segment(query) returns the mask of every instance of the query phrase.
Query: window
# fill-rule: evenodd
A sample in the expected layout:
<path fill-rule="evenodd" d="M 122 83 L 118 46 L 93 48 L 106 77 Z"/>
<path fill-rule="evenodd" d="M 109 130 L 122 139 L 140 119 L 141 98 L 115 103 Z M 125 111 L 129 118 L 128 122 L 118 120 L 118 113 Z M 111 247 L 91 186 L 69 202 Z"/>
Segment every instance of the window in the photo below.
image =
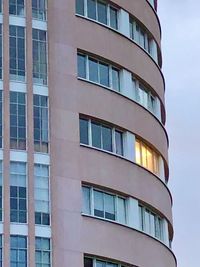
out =
<path fill-rule="evenodd" d="M 35 19 L 41 20 L 45 21 L 46 19 L 47 8 L 47 4 L 46 0 L 32 0 L 32 17 Z"/>
<path fill-rule="evenodd" d="M 136 140 L 136 145 L 135 149 L 136 153 L 136 163 L 146 168 L 152 172 L 157 175 L 159 175 L 159 157 L 157 153 L 152 149 L 148 146 L 142 142 L 138 140 Z"/>
<path fill-rule="evenodd" d="M 163 240 L 163 222 L 161 218 L 157 215 L 145 207 L 141 206 L 139 206 L 139 210 L 140 226 L 141 230 L 159 239 L 159 240 Z"/>
<path fill-rule="evenodd" d="M 0 79 L 2 79 L 2 60 L 3 62 L 2 57 L 2 24 L 0 24 Z M 1 6 L 1 1 L 0 4 Z"/>
<path fill-rule="evenodd" d="M 108 261 L 103 260 L 96 258 L 86 257 L 85 255 L 84 260 L 84 267 L 125 267 L 125 265 L 123 265 L 116 263 Z"/>
<path fill-rule="evenodd" d="M 79 121 L 80 123 L 80 143 L 94 147 L 117 154 L 123 156 L 124 151 L 123 150 L 123 132 L 120 131 L 108 125 L 105 125 L 100 122 L 82 118 L 81 117 Z"/>
<path fill-rule="evenodd" d="M 25 236 L 15 235 L 11 235 L 10 240 L 10 267 L 27 267 L 27 237 Z"/>
<path fill-rule="evenodd" d="M 16 149 L 25 150 L 26 148 L 26 100 L 25 93 L 11 91 L 10 94 L 10 148 L 12 149 Z"/>
<path fill-rule="evenodd" d="M 132 81 L 133 85 L 133 89 L 135 93 L 135 97 L 137 102 L 144 107 L 150 111 L 155 115 L 156 115 L 156 97 L 152 94 L 151 90 L 150 90 L 140 82 L 134 78 L 133 79 Z"/>
<path fill-rule="evenodd" d="M 48 153 L 49 147 L 49 137 L 48 130 L 49 126 L 48 119 L 48 97 L 46 96 L 38 95 L 34 95 L 34 147 L 36 152 L 39 152 Z"/>
<path fill-rule="evenodd" d="M 36 266 L 39 267 L 50 267 L 51 265 L 51 254 L 50 243 L 50 239 L 48 238 L 36 237 L 35 242 L 35 254 Z"/>
<path fill-rule="evenodd" d="M 11 222 L 22 223 L 26 223 L 27 221 L 27 203 L 26 176 L 26 163 L 20 162 L 11 162 L 10 165 L 10 220 Z"/>
<path fill-rule="evenodd" d="M 24 16 L 24 0 L 9 0 L 9 14 L 14 15 L 20 16 Z"/>
<path fill-rule="evenodd" d="M 84 119 L 80 119 L 79 121 L 80 127 L 79 125 L 80 129 L 80 143 L 89 145 L 89 141 L 88 130 L 88 120 Z"/>
<path fill-rule="evenodd" d="M 78 77 L 86 79 L 86 56 L 84 55 L 78 54 L 78 63 L 77 61 L 78 65 Z"/>
<path fill-rule="evenodd" d="M 34 185 L 35 205 L 35 224 L 45 225 L 49 225 L 50 223 L 50 212 L 49 193 L 49 166 L 40 164 L 35 164 L 34 169 Z"/>
<path fill-rule="evenodd" d="M 2 221 L 2 215 L 3 203 L 2 198 L 3 200 L 2 195 L 3 191 L 2 193 L 3 189 L 2 191 L 3 187 L 3 179 L 2 172 L 3 174 L 2 166 L 3 168 L 2 163 L 2 161 L 0 161 L 0 221 Z"/>
<path fill-rule="evenodd" d="M 34 83 L 45 85 L 47 84 L 47 44 L 46 31 L 35 29 L 34 28 L 32 33 L 33 43 L 33 79 Z"/>
<path fill-rule="evenodd" d="M 104 218 L 109 220 L 116 221 L 122 224 L 126 224 L 126 198 L 122 197 L 109 193 L 93 188 L 94 187 L 83 186 L 82 188 L 83 202 L 82 212 L 85 214 L 89 214 L 94 216 L 97 217 Z"/>
<path fill-rule="evenodd" d="M 2 235 L 0 235 L 0 267 L 2 267 L 2 263 L 3 253 L 2 254 L 3 247 L 2 249 L 3 245 L 2 242 L 3 244 L 2 239 Z"/>
<path fill-rule="evenodd" d="M 97 21 L 110 27 L 117 30 L 118 28 L 118 10 L 112 6 L 109 5 L 106 1 L 100 0 L 86 0 L 86 2 L 83 0 L 76 0 L 76 13 L 80 15 L 85 16 L 93 20 Z M 86 4 L 87 2 L 87 6 Z"/>
<path fill-rule="evenodd" d="M 92 82 L 97 83 L 103 86 L 112 88 L 113 90 L 120 91 L 120 70 L 110 65 L 109 64 L 87 56 L 82 54 L 78 54 L 77 65 L 78 63 L 77 69 L 78 67 L 78 77 L 86 79 Z"/>
<path fill-rule="evenodd" d="M 10 35 L 9 39 L 10 43 L 9 42 L 10 48 L 10 76 L 11 80 L 25 81 L 25 31 L 24 27 L 18 26 L 11 26 L 9 27 L 10 31 Z"/>
<path fill-rule="evenodd" d="M 4 91 L 0 90 L 0 148 L 2 148 L 3 131 L 3 92 Z"/>
<path fill-rule="evenodd" d="M 152 47 L 152 41 L 154 41 L 155 42 L 151 34 L 147 32 L 147 30 L 139 23 L 135 21 L 136 20 L 130 17 L 129 23 L 130 33 L 130 38 L 134 41 L 139 45 L 151 55 L 151 57 L 155 59 L 155 56 Z M 157 62 L 157 59 L 156 60 Z"/>
<path fill-rule="evenodd" d="M 84 0 L 76 0 L 76 13 L 80 15 L 84 16 L 85 10 L 84 4 Z"/>

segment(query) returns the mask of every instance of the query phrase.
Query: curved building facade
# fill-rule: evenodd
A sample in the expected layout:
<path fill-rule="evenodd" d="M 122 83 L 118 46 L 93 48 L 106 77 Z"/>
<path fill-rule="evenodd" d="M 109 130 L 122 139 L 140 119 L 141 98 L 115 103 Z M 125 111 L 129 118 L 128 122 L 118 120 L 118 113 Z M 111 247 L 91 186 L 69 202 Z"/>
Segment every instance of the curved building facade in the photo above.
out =
<path fill-rule="evenodd" d="M 0 266 L 13 267 L 65 267 L 69 266 L 90 267 L 176 267 L 176 259 L 171 249 L 171 243 L 173 238 L 172 197 L 167 185 L 169 177 L 168 160 L 168 137 L 165 128 L 165 81 L 162 73 L 161 30 L 157 12 L 157 0 L 114 0 L 110 1 L 104 0 L 0 0 L 0 178 Z"/>

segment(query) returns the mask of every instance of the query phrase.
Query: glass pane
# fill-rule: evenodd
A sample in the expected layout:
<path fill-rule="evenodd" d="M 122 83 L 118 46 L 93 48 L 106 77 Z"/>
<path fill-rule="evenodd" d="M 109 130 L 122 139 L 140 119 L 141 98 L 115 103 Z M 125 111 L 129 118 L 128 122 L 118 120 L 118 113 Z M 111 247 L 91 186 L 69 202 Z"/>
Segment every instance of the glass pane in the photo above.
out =
<path fill-rule="evenodd" d="M 98 191 L 94 190 L 94 215 L 100 217 L 104 217 L 104 208 L 103 193 Z"/>
<path fill-rule="evenodd" d="M 84 0 L 76 0 L 76 13 L 80 15 L 84 15 Z"/>
<path fill-rule="evenodd" d="M 87 145 L 89 144 L 88 131 L 88 120 L 81 119 L 79 120 L 80 126 L 80 143 L 83 144 L 87 144 Z"/>
<path fill-rule="evenodd" d="M 84 55 L 80 55 L 79 53 L 78 58 L 78 77 L 85 78 L 86 78 L 86 57 Z"/>
<path fill-rule="evenodd" d="M 102 135 L 103 149 L 108 151 L 112 151 L 112 129 L 104 126 L 102 126 Z"/>
<path fill-rule="evenodd" d="M 116 154 L 121 155 L 123 155 L 123 133 L 118 131 L 115 131 L 115 140 L 116 150 Z"/>
<path fill-rule="evenodd" d="M 145 49 L 145 34 L 141 29 L 140 34 L 140 43 L 141 47 Z"/>
<path fill-rule="evenodd" d="M 82 187 L 83 204 L 82 211 L 83 213 L 90 214 L 90 188 L 86 187 Z"/>
<path fill-rule="evenodd" d="M 100 80 L 100 84 L 101 84 L 108 87 L 109 85 L 109 69 L 108 65 L 101 63 L 99 63 Z"/>
<path fill-rule="evenodd" d="M 105 207 L 105 218 L 112 220 L 115 220 L 115 197 L 113 195 L 105 194 L 104 193 Z"/>
<path fill-rule="evenodd" d="M 137 95 L 138 102 L 146 108 L 148 108 L 148 94 L 146 90 L 140 85 L 140 87 L 138 89 L 138 97 Z"/>
<path fill-rule="evenodd" d="M 88 17 L 92 19 L 96 20 L 96 4 L 95 0 L 87 0 L 87 7 Z"/>
<path fill-rule="evenodd" d="M 99 148 L 102 148 L 101 139 L 101 125 L 97 124 L 92 122 L 91 126 L 92 130 L 92 146 Z"/>
<path fill-rule="evenodd" d="M 141 165 L 141 153 L 140 148 L 140 144 L 136 139 L 135 153 L 136 159 L 136 163 Z"/>
<path fill-rule="evenodd" d="M 93 260 L 89 258 L 84 258 L 84 267 L 93 267 Z"/>
<path fill-rule="evenodd" d="M 147 168 L 147 151 L 146 147 L 142 144 L 141 143 L 142 153 L 142 166 L 146 168 Z"/>
<path fill-rule="evenodd" d="M 96 263 L 96 267 L 106 267 L 106 263 L 102 261 L 97 260 Z"/>
<path fill-rule="evenodd" d="M 153 172 L 154 171 L 153 166 L 153 156 L 152 152 L 148 147 L 147 150 L 147 168 L 151 171 Z"/>
<path fill-rule="evenodd" d="M 117 91 L 120 91 L 120 85 L 119 74 L 119 70 L 118 70 L 114 68 L 112 68 L 112 88 Z"/>
<path fill-rule="evenodd" d="M 159 157 L 158 156 L 154 151 L 153 156 L 153 162 L 154 166 L 153 167 L 153 171 L 155 174 L 159 174 Z"/>
<path fill-rule="evenodd" d="M 98 20 L 100 22 L 104 24 L 107 24 L 107 6 L 104 2 L 98 1 L 97 4 Z"/>
<path fill-rule="evenodd" d="M 98 62 L 95 60 L 89 58 L 89 80 L 95 82 L 99 82 L 98 75 Z"/>
<path fill-rule="evenodd" d="M 110 10 L 110 27 L 115 28 L 113 29 L 118 29 L 118 11 L 115 9 L 111 7 Z"/>
<path fill-rule="evenodd" d="M 126 205 L 126 200 L 122 198 L 118 197 L 118 204 L 117 217 L 119 222 L 123 224 L 127 223 L 126 222 L 126 207 L 125 203 Z"/>

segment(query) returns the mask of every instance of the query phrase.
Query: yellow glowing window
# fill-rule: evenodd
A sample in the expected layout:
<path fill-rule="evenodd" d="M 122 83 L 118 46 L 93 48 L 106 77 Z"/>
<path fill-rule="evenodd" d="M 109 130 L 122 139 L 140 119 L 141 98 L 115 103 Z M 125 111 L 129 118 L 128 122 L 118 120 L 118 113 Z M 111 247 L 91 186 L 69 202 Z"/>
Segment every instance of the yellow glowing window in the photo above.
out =
<path fill-rule="evenodd" d="M 159 168 L 158 165 L 159 157 L 157 153 L 152 149 L 148 146 L 142 142 L 138 140 L 136 140 L 135 152 L 136 158 L 136 163 L 146 168 L 152 172 L 156 174 L 160 173 L 159 172 Z"/>

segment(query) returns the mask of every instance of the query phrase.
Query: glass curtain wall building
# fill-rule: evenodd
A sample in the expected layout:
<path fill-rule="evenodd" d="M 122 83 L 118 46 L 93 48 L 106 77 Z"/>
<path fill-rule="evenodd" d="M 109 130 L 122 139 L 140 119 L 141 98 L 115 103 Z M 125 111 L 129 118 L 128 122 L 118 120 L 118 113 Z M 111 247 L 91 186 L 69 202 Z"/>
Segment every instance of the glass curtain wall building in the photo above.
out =
<path fill-rule="evenodd" d="M 128 1 L 84 0 L 0 0 L 0 266 L 13 267 L 63 267 L 67 266 L 92 267 L 176 267 L 177 263 L 171 245 L 173 238 L 172 205 L 172 197 L 168 187 L 169 174 L 168 161 L 168 137 L 165 127 L 166 116 L 165 107 L 165 82 L 162 72 L 161 29 L 157 11 L 157 1 L 137 0 Z"/>

